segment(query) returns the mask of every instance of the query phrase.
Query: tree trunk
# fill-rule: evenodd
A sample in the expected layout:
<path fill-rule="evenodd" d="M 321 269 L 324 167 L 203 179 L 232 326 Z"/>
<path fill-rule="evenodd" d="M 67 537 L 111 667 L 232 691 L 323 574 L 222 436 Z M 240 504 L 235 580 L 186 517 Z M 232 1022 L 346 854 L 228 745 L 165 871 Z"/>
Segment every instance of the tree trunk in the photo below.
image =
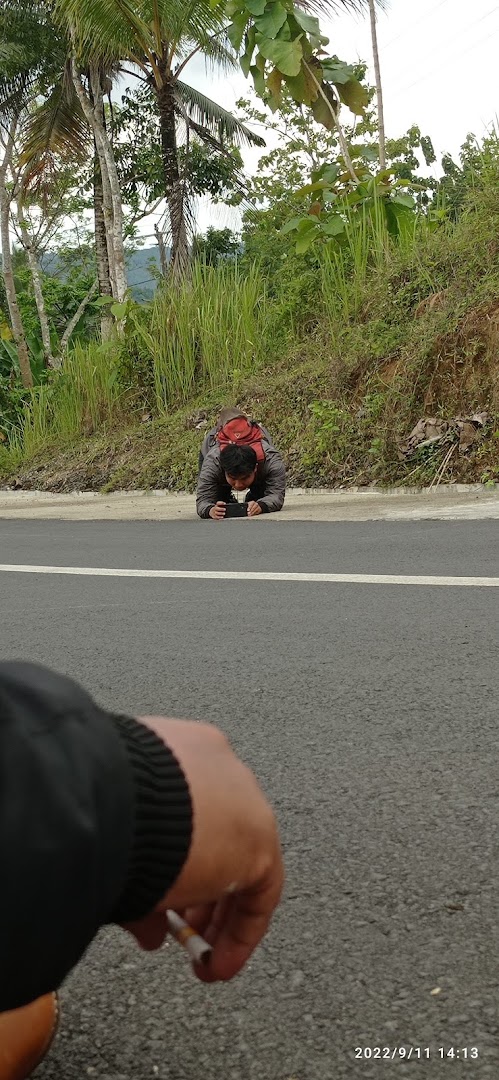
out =
<path fill-rule="evenodd" d="M 110 233 L 108 237 L 108 256 L 110 247 L 113 253 L 114 299 L 121 303 L 125 298 L 128 287 L 126 272 L 126 262 L 123 237 L 124 231 L 122 201 L 118 175 L 112 145 L 106 130 L 100 72 L 95 68 L 91 73 L 91 79 L 94 102 L 94 133 L 98 151 L 104 192 L 104 207 L 110 199 L 112 210 L 112 219 Z"/>
<path fill-rule="evenodd" d="M 40 326 L 44 355 L 45 367 L 55 367 L 55 360 L 52 354 L 49 324 L 43 292 L 40 266 L 32 237 L 30 234 L 20 197 L 17 203 L 17 216 L 21 232 L 21 241 L 23 248 L 26 253 L 32 281 L 35 300 Z"/>
<path fill-rule="evenodd" d="M 109 281 L 113 298 L 117 299 L 117 288 L 116 267 L 114 233 L 114 219 L 111 189 L 105 161 L 102 159 L 100 163 L 100 171 L 102 183 L 102 211 L 106 246 L 107 256 L 107 263 L 109 270 Z"/>
<path fill-rule="evenodd" d="M 93 132 L 98 154 L 100 167 L 104 188 L 104 205 L 106 200 L 106 182 L 109 186 L 112 209 L 112 219 L 109 223 L 108 240 L 108 254 L 112 249 L 113 259 L 109 260 L 114 299 L 120 302 L 124 301 L 128 287 L 126 273 L 126 265 L 123 236 L 123 214 L 120 187 L 112 146 L 103 121 L 102 112 L 103 91 L 100 82 L 100 72 L 96 70 L 91 71 L 91 81 L 93 105 L 83 86 L 75 60 L 72 59 L 72 75 L 76 91 L 85 116 Z M 114 263 L 114 282 L 112 272 L 111 263 Z"/>
<path fill-rule="evenodd" d="M 371 30 L 373 59 L 375 78 L 377 101 L 378 124 L 379 130 L 379 152 L 380 166 L 382 170 L 386 169 L 386 146 L 384 120 L 384 111 L 382 89 L 380 66 L 378 49 L 376 19 L 375 0 L 369 0 L 369 7 Z"/>
<path fill-rule="evenodd" d="M 86 307 L 98 290 L 99 286 L 96 280 L 80 303 L 76 311 L 68 323 L 61 338 L 60 345 L 61 356 L 65 352 L 71 336 L 84 312 Z"/>
<path fill-rule="evenodd" d="M 5 144 L 5 150 L 3 159 L 0 169 L 0 241 L 2 252 L 2 269 L 14 343 L 17 350 L 22 383 L 24 387 L 29 388 L 33 386 L 33 379 L 22 319 L 18 303 L 12 264 L 10 241 L 9 218 L 10 200 L 6 183 L 7 174 L 11 164 L 18 119 L 16 116 L 11 123 Z"/>
<path fill-rule="evenodd" d="M 185 209 L 185 193 L 179 170 L 176 136 L 176 123 L 173 87 L 171 80 L 165 74 L 162 87 L 155 86 L 160 123 L 160 133 L 165 186 L 165 195 L 169 210 L 171 234 L 171 266 L 174 273 L 182 274 L 188 265 L 189 253 Z"/>
<path fill-rule="evenodd" d="M 94 175 L 93 179 L 94 191 L 94 224 L 96 263 L 99 296 L 113 296 L 110 274 L 104 206 L 104 193 L 102 176 L 97 151 L 95 147 L 94 156 Z M 113 319 L 107 306 L 101 308 L 101 341 L 109 340 L 113 331 Z"/>
<path fill-rule="evenodd" d="M 154 229 L 159 251 L 160 267 L 162 276 L 166 277 L 168 273 L 168 263 L 166 247 L 164 237 L 162 232 L 159 228 L 157 224 L 155 224 Z"/>

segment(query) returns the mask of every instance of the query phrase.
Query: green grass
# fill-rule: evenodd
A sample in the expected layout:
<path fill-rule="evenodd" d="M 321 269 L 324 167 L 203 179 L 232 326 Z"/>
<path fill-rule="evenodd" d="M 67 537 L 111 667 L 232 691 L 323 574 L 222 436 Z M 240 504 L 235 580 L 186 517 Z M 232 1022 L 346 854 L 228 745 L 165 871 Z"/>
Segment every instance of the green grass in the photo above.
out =
<path fill-rule="evenodd" d="M 237 263 L 214 268 L 197 262 L 184 281 L 164 286 L 147 309 L 133 308 L 130 317 L 130 349 L 149 370 L 149 380 L 154 390 L 153 403 L 159 415 L 166 415 L 173 405 L 188 400 L 199 387 L 214 388 L 233 383 L 261 364 L 266 334 L 267 302 L 264 282 L 255 265 L 243 272 Z"/>
<path fill-rule="evenodd" d="M 75 436 L 90 433 L 116 420 L 123 391 L 119 384 L 116 350 L 109 346 L 93 345 L 86 347 L 77 344 L 67 356 L 63 369 L 54 373 L 49 381 L 37 386 L 27 395 L 21 410 L 19 427 L 11 434 L 11 445 L 16 454 L 29 458 L 49 443 L 64 445 Z"/>

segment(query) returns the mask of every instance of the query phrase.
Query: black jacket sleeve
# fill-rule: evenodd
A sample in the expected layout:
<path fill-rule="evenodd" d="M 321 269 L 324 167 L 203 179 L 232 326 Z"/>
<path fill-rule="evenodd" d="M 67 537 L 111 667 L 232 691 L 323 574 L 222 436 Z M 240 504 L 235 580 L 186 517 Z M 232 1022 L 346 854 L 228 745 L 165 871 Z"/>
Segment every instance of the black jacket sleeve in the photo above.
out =
<path fill-rule="evenodd" d="M 77 684 L 38 666 L 21 663 L 0 663 L 0 1011 L 18 1007 L 59 986 L 104 923 L 136 919 L 152 910 L 177 877 L 189 852 L 192 828 L 192 806 L 186 779 L 174 756 L 154 733 L 133 719 L 113 715 L 99 708 Z"/>

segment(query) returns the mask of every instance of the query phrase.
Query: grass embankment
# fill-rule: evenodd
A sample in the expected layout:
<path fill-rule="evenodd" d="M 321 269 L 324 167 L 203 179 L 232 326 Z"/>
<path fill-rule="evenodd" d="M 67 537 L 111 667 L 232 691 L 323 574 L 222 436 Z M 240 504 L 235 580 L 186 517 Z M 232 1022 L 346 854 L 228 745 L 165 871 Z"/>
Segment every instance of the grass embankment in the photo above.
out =
<path fill-rule="evenodd" d="M 120 346 L 77 348 L 69 354 L 63 372 L 28 398 L 20 425 L 9 429 L 9 449 L 0 443 L 0 482 L 49 490 L 144 488 L 190 489 L 195 481 L 202 420 L 212 423 L 223 404 L 236 404 L 268 425 L 287 462 L 290 483 L 311 486 L 369 483 L 427 484 L 439 476 L 443 460 L 448 459 L 441 481 L 499 481 L 499 163 L 492 164 L 456 225 L 445 224 L 433 232 L 419 226 L 416 236 L 397 248 L 385 237 L 366 236 L 365 244 L 336 258 L 324 254 L 305 263 L 293 255 L 283 259 L 277 276 L 251 268 L 195 269 L 193 277 L 178 290 L 164 291 L 149 308 L 131 309 Z M 449 453 L 449 443 L 427 445 L 407 461 L 399 460 L 398 441 L 408 435 L 419 418 L 464 416 L 485 409 L 491 417 L 484 436 L 468 453 Z"/>

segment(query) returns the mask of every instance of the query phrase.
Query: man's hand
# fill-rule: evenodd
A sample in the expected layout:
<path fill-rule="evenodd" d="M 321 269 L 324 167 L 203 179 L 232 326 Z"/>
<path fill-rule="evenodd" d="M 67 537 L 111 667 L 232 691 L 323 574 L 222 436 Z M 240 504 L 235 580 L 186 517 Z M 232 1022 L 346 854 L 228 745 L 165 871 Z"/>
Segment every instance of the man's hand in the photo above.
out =
<path fill-rule="evenodd" d="M 248 504 L 247 516 L 250 517 L 262 514 L 262 509 L 258 502 L 254 501 L 250 501 Z"/>
<path fill-rule="evenodd" d="M 209 517 L 215 520 L 220 520 L 225 517 L 226 507 L 226 503 L 222 501 L 218 501 L 209 511 Z"/>
<path fill-rule="evenodd" d="M 167 932 L 165 913 L 167 907 L 177 911 L 201 932 L 213 948 L 207 964 L 195 969 L 199 979 L 208 982 L 230 979 L 241 970 L 267 931 L 272 915 L 279 901 L 283 884 L 283 865 L 276 822 L 272 811 L 251 771 L 236 757 L 222 733 L 214 727 L 193 722 L 146 717 L 140 720 L 157 733 L 178 759 L 189 785 L 193 806 L 194 828 L 190 851 L 179 877 L 152 914 L 128 927 L 144 948 L 158 948 Z"/>

